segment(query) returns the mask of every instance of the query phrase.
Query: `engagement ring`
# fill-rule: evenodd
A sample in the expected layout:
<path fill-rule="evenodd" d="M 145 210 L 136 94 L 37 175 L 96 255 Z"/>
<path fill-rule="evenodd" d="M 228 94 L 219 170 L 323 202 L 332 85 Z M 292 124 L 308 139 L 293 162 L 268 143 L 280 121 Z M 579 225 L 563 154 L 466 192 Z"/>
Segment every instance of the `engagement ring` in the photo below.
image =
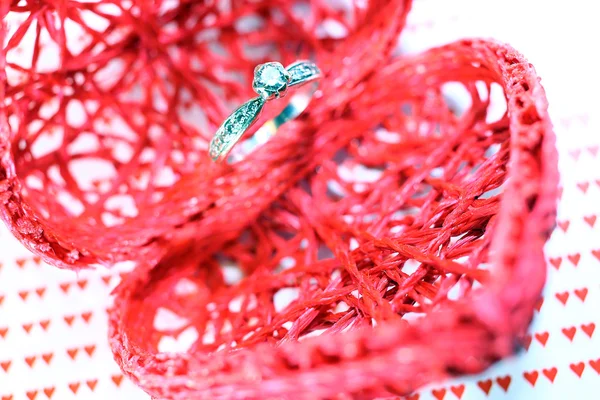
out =
<path fill-rule="evenodd" d="M 282 124 L 295 118 L 305 110 L 317 89 L 321 73 L 317 66 L 311 61 L 298 61 L 285 68 L 279 62 L 271 62 L 259 65 L 254 69 L 253 89 L 259 96 L 248 101 L 233 112 L 220 126 L 210 144 L 209 154 L 213 161 L 222 161 L 227 158 L 228 163 L 234 163 L 240 161 L 262 144 L 266 143 L 277 131 Z M 270 108 L 271 103 L 281 102 L 284 97 L 288 100 L 287 104 L 280 113 L 260 126 L 252 136 L 234 147 L 239 140 L 259 119 L 260 114 L 267 104 Z"/>

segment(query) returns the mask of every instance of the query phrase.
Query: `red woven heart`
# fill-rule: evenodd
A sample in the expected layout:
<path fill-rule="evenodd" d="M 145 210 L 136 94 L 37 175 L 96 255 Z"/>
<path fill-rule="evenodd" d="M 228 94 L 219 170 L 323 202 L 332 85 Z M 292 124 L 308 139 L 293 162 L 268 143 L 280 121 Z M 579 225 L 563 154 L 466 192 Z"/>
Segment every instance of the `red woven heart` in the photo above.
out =
<path fill-rule="evenodd" d="M 17 238 L 46 261 L 63 268 L 76 269 L 123 260 L 136 260 L 137 266 L 119 285 L 110 315 L 111 346 L 124 372 L 154 397 L 180 399 L 271 398 L 331 398 L 341 390 L 368 397 L 409 393 L 425 383 L 462 372 L 475 373 L 513 352 L 516 338 L 524 335 L 546 277 L 542 248 L 554 224 L 557 189 L 556 152 L 543 89 L 532 66 L 518 53 L 504 44 L 468 39 L 406 58 L 392 55 L 411 1 L 376 0 L 345 13 L 316 0 L 300 19 L 292 2 L 269 2 L 239 1 L 231 10 L 209 2 L 179 2 L 169 10 L 142 1 L 143 12 L 123 2 L 116 16 L 95 4 L 71 3 L 59 12 L 51 3 L 3 4 L 0 12 L 35 13 L 6 39 L 7 79 L 0 95 L 5 106 L 0 117 L 0 214 Z M 212 164 L 204 154 L 212 133 L 234 106 L 251 96 L 249 81 L 255 64 L 273 58 L 285 63 L 313 56 L 325 72 L 321 90 L 302 117 L 284 127 L 266 146 L 235 167 Z M 76 52 L 47 21 L 60 17 L 81 24 L 79 6 L 107 22 L 99 33 L 83 29 L 95 46 L 82 45 Z M 16 57 L 24 31 L 35 20 L 50 39 L 35 45 L 58 49 L 60 62 L 41 71 L 36 55 Z M 199 339 L 179 353 L 159 353 L 163 338 L 179 345 L 190 331 Z M 179 316 L 180 327 L 154 326 L 155 317 L 166 310 Z M 338 21 L 343 38 L 322 36 L 324 20 Z M 490 103 L 508 111 L 493 116 Z M 248 48 L 269 53 L 251 58 Z M 257 28 L 239 22 L 254 17 Z M 453 87 L 461 92 L 463 100 L 451 94 Z M 496 88 L 505 95 L 490 100 Z"/>

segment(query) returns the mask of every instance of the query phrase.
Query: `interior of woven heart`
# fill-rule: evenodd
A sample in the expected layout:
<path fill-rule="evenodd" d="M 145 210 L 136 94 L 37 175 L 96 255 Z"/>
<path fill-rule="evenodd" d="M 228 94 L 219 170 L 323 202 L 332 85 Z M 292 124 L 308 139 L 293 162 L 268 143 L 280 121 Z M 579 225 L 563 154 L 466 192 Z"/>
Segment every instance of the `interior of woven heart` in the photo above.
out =
<path fill-rule="evenodd" d="M 263 342 L 280 343 L 328 333 L 342 332 L 394 320 L 416 321 L 442 303 L 457 300 L 486 282 L 494 221 L 500 202 L 508 158 L 508 132 L 504 94 L 497 84 L 447 82 L 440 87 L 419 94 L 343 149 L 277 200 L 237 238 L 229 242 L 214 256 L 208 260 L 191 247 L 176 248 L 152 273 L 128 315 L 126 326 L 147 340 L 140 344 L 154 350 L 206 352 L 251 346 Z"/>

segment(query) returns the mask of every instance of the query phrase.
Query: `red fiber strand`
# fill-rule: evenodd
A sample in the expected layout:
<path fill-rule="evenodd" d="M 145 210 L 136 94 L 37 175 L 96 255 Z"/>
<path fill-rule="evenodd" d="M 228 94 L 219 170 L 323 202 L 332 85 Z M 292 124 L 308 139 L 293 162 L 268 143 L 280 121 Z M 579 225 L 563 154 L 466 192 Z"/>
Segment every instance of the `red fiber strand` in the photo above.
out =
<path fill-rule="evenodd" d="M 543 246 L 554 225 L 558 176 L 554 139 L 543 88 L 530 63 L 508 45 L 482 40 L 464 40 L 411 56 L 397 55 L 397 38 L 404 25 L 411 1 L 354 2 L 350 10 L 337 9 L 336 2 L 314 0 L 302 5 L 289 1 L 172 2 L 116 1 L 98 3 L 13 1 L 0 7 L 5 24 L 0 33 L 5 50 L 0 55 L 0 214 L 15 236 L 33 252 L 57 267 L 75 269 L 133 260 L 135 267 L 116 289 L 114 306 L 110 312 L 110 345 L 123 372 L 156 399 L 265 399 L 368 398 L 407 394 L 432 381 L 459 374 L 476 373 L 514 352 L 530 321 L 545 280 Z M 250 82 L 255 64 L 272 60 L 288 63 L 302 57 L 314 58 L 324 72 L 321 90 L 301 118 L 284 126 L 275 138 L 235 167 L 213 164 L 205 153 L 212 134 L 231 110 L 252 95 Z M 173 341 L 192 336 L 191 345 L 179 352 L 159 352 L 165 337 Z M 165 328 L 156 322 L 166 309 L 182 318 L 180 325 Z M 325 36 L 324 20 L 345 32 L 340 38 Z M 448 94 L 453 86 L 462 96 Z"/>

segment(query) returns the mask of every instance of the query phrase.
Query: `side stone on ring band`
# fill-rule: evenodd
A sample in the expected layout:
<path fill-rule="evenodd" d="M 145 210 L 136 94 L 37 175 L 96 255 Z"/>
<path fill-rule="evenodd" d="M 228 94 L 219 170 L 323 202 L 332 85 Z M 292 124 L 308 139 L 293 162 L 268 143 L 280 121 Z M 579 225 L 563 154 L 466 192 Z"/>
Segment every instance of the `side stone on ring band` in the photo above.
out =
<path fill-rule="evenodd" d="M 321 75 L 319 68 L 312 61 L 298 61 L 285 68 L 278 62 L 271 62 L 259 65 L 254 70 L 253 89 L 259 96 L 248 101 L 235 110 L 220 126 L 210 144 L 209 154 L 213 161 L 223 161 L 246 131 L 258 120 L 262 110 L 269 101 L 285 97 L 288 91 L 294 91 L 287 105 L 280 114 L 263 124 L 252 137 L 239 144 L 235 155 L 228 157 L 228 162 L 231 163 L 239 161 L 275 134 L 280 125 L 300 115 L 308 105 L 318 86 L 318 82 Z"/>

